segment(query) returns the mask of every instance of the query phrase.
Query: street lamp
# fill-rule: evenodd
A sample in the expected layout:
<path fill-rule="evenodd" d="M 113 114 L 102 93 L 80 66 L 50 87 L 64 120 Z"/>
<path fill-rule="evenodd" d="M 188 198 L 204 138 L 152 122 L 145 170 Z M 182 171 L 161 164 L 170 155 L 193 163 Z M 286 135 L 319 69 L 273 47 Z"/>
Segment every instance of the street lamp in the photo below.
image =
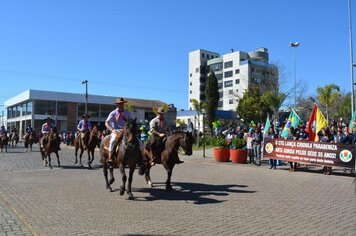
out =
<path fill-rule="evenodd" d="M 85 113 L 87 113 L 88 99 L 88 80 L 83 80 L 85 81 L 81 81 L 83 82 L 81 83 L 86 85 L 85 100 L 86 101 L 85 106 Z"/>
<path fill-rule="evenodd" d="M 354 84 L 355 86 L 354 80 L 354 76 L 353 72 L 355 64 L 353 64 L 353 51 L 352 34 L 352 25 L 351 8 L 351 2 L 352 1 L 348 0 L 348 5 L 349 23 L 349 35 L 350 53 L 350 60 L 351 84 L 351 115 L 353 115 L 354 111 Z"/>
<path fill-rule="evenodd" d="M 301 44 L 298 42 L 290 42 L 289 46 L 293 48 L 293 52 L 294 68 L 294 110 L 296 107 L 297 94 L 296 89 L 296 63 L 295 48 L 299 46 Z"/>
<path fill-rule="evenodd" d="M 206 140 L 205 133 L 205 117 L 206 113 L 204 109 L 202 112 L 203 117 L 202 121 L 203 125 L 203 155 L 204 159 L 206 157 L 205 154 L 205 144 Z"/>

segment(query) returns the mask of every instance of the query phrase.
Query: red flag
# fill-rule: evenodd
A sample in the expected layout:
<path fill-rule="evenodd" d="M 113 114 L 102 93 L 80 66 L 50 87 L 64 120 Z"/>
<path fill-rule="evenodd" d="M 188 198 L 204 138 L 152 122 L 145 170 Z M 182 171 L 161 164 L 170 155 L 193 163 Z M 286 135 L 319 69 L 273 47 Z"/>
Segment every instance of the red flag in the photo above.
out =
<path fill-rule="evenodd" d="M 307 124 L 306 131 L 308 133 L 308 137 L 310 141 L 314 141 L 315 140 L 316 132 L 316 116 L 318 107 L 315 103 L 313 109 L 313 110 L 311 114 Z"/>

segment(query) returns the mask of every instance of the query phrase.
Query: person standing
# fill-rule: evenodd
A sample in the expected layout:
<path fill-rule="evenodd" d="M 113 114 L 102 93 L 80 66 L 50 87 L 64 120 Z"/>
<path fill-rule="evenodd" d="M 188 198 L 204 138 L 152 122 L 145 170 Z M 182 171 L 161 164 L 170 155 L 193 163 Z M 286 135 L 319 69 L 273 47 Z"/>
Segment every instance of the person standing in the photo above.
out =
<path fill-rule="evenodd" d="M 107 118 L 105 122 L 106 129 L 107 128 L 110 132 L 110 138 L 109 149 L 110 155 L 108 161 L 110 163 L 114 162 L 115 156 L 115 148 L 118 142 L 119 143 L 122 139 L 122 134 L 123 136 L 122 129 L 123 129 L 126 122 L 130 119 L 131 119 L 131 115 L 130 112 L 126 111 L 124 108 L 124 104 L 128 102 L 122 98 L 116 100 L 115 104 L 116 104 L 117 108 L 110 113 Z"/>
<path fill-rule="evenodd" d="M 263 136 L 260 128 L 257 128 L 255 134 L 254 138 L 253 139 L 253 144 L 255 160 L 255 164 L 258 166 L 261 166 L 261 145 L 263 138 Z"/>

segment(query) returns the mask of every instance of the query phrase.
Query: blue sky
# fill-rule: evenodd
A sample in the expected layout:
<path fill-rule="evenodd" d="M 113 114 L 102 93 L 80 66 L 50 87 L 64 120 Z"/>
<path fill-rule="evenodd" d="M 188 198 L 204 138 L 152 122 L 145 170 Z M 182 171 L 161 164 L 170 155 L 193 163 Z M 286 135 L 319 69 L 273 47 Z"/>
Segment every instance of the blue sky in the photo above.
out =
<path fill-rule="evenodd" d="M 171 1 L 155 0 L 126 1 L 116 0 L 59 0 L 55 1 L 41 0 L 1 0 L 0 5 L 0 80 L 1 84 L 0 105 L 1 110 L 5 100 L 28 89 L 34 89 L 84 93 L 85 88 L 80 81 L 89 80 L 89 94 L 118 96 L 160 100 L 184 109 L 188 109 L 188 52 L 201 48 L 223 54 L 229 52 L 231 48 L 244 51 L 252 51 L 259 47 L 268 47 L 270 55 L 270 61 L 277 62 L 285 67 L 284 75 L 293 83 L 293 55 L 288 42 L 297 41 L 302 44 L 296 49 L 297 71 L 297 78 L 307 83 L 306 95 L 314 95 L 316 87 L 332 83 L 338 84 L 344 92 L 350 91 L 350 70 L 348 16 L 348 0 L 302 0 L 296 1 L 278 0 L 249 0 L 202 1 L 182 0 Z M 353 24 L 356 29 L 356 2 L 353 0 Z"/>

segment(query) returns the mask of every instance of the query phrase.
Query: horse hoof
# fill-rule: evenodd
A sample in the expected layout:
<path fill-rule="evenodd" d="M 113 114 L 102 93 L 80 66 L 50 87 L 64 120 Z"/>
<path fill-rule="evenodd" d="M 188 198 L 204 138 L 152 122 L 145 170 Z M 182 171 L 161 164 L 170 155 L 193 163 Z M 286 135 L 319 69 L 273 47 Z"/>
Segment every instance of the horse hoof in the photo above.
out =
<path fill-rule="evenodd" d="M 132 193 L 127 194 L 129 195 L 128 198 L 128 200 L 134 200 L 134 197 Z"/>
<path fill-rule="evenodd" d="M 153 183 L 151 181 L 147 181 L 149 182 L 147 183 L 150 188 L 154 187 L 153 186 Z"/>
<path fill-rule="evenodd" d="M 77 161 L 75 161 L 74 164 L 77 164 Z"/>
<path fill-rule="evenodd" d="M 52 169 L 54 168 L 50 165 L 49 168 Z"/>
<path fill-rule="evenodd" d="M 113 191 L 111 187 L 109 186 L 106 187 L 106 188 L 108 192 L 112 192 Z"/>
<path fill-rule="evenodd" d="M 169 191 L 173 191 L 173 190 L 172 186 L 166 186 L 166 190 Z"/>
<path fill-rule="evenodd" d="M 110 179 L 109 184 L 111 185 L 113 182 L 114 184 L 115 178 L 111 178 L 113 179 Z"/>
<path fill-rule="evenodd" d="M 120 188 L 120 193 L 119 191 L 120 196 L 124 195 L 125 191 L 125 189 L 121 187 Z"/>

